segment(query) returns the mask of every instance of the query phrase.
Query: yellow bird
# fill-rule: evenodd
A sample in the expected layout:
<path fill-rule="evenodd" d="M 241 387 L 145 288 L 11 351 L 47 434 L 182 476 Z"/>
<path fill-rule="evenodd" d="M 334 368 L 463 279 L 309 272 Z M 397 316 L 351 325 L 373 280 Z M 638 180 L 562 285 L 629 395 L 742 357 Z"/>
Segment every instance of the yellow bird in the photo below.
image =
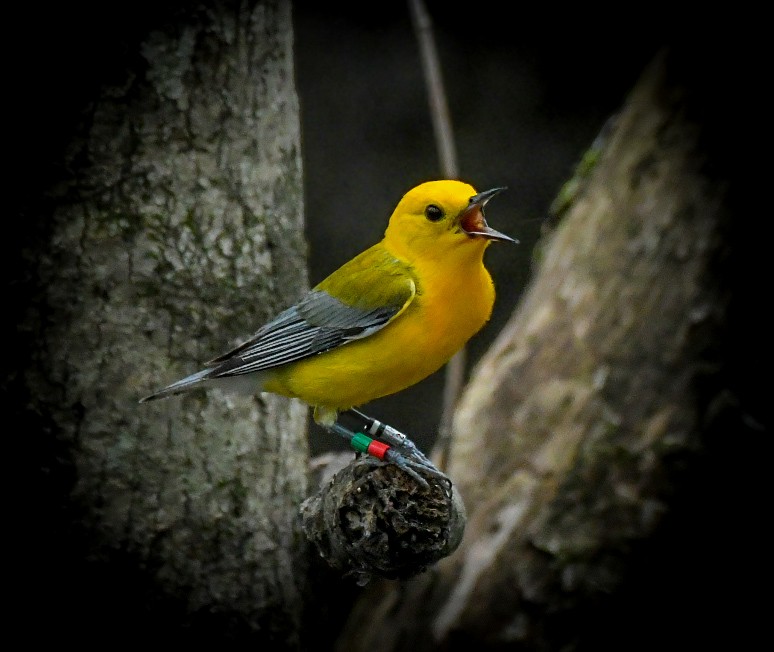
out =
<path fill-rule="evenodd" d="M 483 261 L 485 251 L 492 240 L 519 242 L 488 226 L 483 212 L 487 202 L 505 188 L 496 188 L 479 193 L 470 185 L 454 179 L 425 182 L 408 191 L 395 207 L 382 240 L 340 267 L 292 306 L 264 325 L 246 342 L 207 363 L 206 367 L 140 400 L 143 402 L 209 386 L 268 392 L 300 399 L 314 407 L 314 420 L 328 430 L 349 439 L 355 449 L 396 464 L 416 477 L 413 467 L 436 471 L 424 455 L 403 434 L 353 409 L 367 402 L 406 389 L 441 368 L 490 318 L 495 297 L 492 279 Z M 373 439 L 337 424 L 340 412 L 348 412 L 361 420 Z"/>

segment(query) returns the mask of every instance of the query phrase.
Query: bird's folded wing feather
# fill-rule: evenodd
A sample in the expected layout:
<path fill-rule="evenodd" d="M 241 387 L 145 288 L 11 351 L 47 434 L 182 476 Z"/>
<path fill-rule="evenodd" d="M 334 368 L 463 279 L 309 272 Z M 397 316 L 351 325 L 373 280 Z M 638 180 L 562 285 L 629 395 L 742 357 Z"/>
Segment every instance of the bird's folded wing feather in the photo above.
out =
<path fill-rule="evenodd" d="M 374 265 L 375 261 L 359 261 L 361 254 L 307 294 L 299 303 L 281 313 L 257 332 L 251 339 L 229 352 L 210 361 L 207 365 L 214 366 L 209 377 L 235 376 L 262 370 L 297 361 L 365 337 L 381 329 L 408 306 L 416 294 L 416 284 L 405 266 L 392 259 L 390 265 Z"/>

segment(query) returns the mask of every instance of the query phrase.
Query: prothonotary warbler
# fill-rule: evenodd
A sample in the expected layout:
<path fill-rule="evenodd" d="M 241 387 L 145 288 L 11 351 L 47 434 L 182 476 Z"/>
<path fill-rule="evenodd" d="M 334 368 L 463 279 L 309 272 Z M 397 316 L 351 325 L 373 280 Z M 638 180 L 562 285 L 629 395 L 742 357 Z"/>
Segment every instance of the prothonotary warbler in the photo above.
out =
<path fill-rule="evenodd" d="M 478 192 L 470 185 L 454 179 L 425 182 L 405 193 L 393 212 L 382 240 L 340 267 L 289 308 L 264 325 L 246 342 L 207 363 L 206 367 L 142 399 L 141 403 L 207 386 L 233 386 L 298 398 L 314 407 L 314 420 L 324 428 L 348 439 L 355 449 L 394 463 L 424 482 L 416 473 L 417 468 L 440 474 L 424 455 L 400 432 L 353 409 L 367 402 L 403 390 L 441 368 L 490 318 L 495 297 L 493 282 L 482 258 L 492 240 L 518 242 L 488 225 L 483 212 L 488 201 L 505 188 Z M 362 428 L 372 436 L 345 428 L 337 422 L 342 411 L 360 419 Z"/>

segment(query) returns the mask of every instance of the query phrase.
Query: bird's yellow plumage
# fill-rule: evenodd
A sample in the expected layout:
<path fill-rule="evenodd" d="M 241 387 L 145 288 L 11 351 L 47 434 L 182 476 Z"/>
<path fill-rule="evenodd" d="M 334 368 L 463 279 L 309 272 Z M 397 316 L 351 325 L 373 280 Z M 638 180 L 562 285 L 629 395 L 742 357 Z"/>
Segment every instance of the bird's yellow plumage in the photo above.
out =
<path fill-rule="evenodd" d="M 143 401 L 176 394 L 207 385 L 237 381 L 255 391 L 265 391 L 301 399 L 315 408 L 315 420 L 330 427 L 339 412 L 405 389 L 439 369 L 489 320 L 495 297 L 493 282 L 483 263 L 484 252 L 492 240 L 513 240 L 488 226 L 483 213 L 484 204 L 502 188 L 479 193 L 469 184 L 454 180 L 425 182 L 406 193 L 395 208 L 382 240 L 336 270 L 307 294 L 299 303 L 277 316 L 237 348 L 210 362 L 206 368 L 158 391 Z"/>

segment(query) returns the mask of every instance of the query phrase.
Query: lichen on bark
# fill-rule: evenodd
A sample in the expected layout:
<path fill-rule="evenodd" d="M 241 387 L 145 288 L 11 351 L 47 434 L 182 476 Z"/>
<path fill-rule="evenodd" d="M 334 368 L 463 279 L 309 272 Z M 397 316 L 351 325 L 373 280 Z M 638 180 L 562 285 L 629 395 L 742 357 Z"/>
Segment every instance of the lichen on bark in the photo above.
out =
<path fill-rule="evenodd" d="M 266 318 L 293 302 L 306 288 L 298 102 L 293 81 L 293 42 L 289 2 L 230 2 L 184 9 L 173 23 L 155 25 L 136 46 L 140 56 L 127 58 L 125 74 L 101 85 L 65 155 L 61 175 L 46 197 L 48 238 L 28 257 L 36 272 L 22 329 L 37 346 L 23 377 L 33 413 L 45 414 L 64 460 L 53 461 L 54 473 L 73 473 L 63 508 L 77 520 L 63 527 L 77 530 L 82 554 L 109 573 L 115 558 L 134 558 L 150 594 L 180 605 L 179 620 L 226 618 L 237 629 L 262 630 L 267 639 L 297 645 L 303 586 L 303 548 L 295 515 L 306 488 L 305 407 L 277 397 L 256 398 L 198 394 L 153 405 L 137 405 L 139 397 L 187 373 L 256 330 Z"/>

